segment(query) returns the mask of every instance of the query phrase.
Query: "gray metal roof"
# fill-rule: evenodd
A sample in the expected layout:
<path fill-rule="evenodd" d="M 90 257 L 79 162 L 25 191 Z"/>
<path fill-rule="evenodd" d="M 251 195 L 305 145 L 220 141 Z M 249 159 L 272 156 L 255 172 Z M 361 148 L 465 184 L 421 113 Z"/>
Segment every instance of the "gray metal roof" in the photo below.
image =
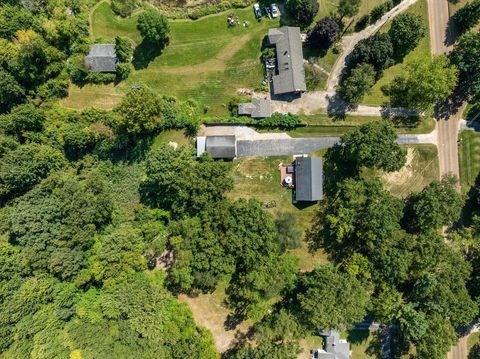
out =
<path fill-rule="evenodd" d="M 271 101 L 266 99 L 256 99 L 251 102 L 247 103 L 240 103 L 238 106 L 238 115 L 248 115 L 254 118 L 263 118 L 270 117 L 272 113 Z"/>
<path fill-rule="evenodd" d="M 85 67 L 93 72 L 115 72 L 118 60 L 116 56 L 115 44 L 95 44 L 90 46 L 89 54 L 85 58 Z"/>
<path fill-rule="evenodd" d="M 323 173 L 322 158 L 318 157 L 300 157 L 295 160 L 295 200 L 300 202 L 303 201 L 318 201 L 323 199 Z"/>
<path fill-rule="evenodd" d="M 207 136 L 205 144 L 205 151 L 211 155 L 214 158 L 232 159 L 236 157 L 236 136 Z"/>
<path fill-rule="evenodd" d="M 324 356 L 317 357 L 320 359 L 325 359 L 329 358 L 336 359 L 350 359 L 350 348 L 349 343 L 345 340 L 340 339 L 340 335 L 338 331 L 332 330 L 328 332 L 319 333 L 324 337 L 324 348 L 325 353 L 320 353 Z"/>
<path fill-rule="evenodd" d="M 303 51 L 299 27 L 282 27 L 278 28 L 269 29 L 268 36 L 269 43 L 276 46 L 276 52 L 278 75 L 273 75 L 273 91 L 275 95 L 293 92 L 301 92 L 306 91 L 306 86 L 303 59 Z"/>

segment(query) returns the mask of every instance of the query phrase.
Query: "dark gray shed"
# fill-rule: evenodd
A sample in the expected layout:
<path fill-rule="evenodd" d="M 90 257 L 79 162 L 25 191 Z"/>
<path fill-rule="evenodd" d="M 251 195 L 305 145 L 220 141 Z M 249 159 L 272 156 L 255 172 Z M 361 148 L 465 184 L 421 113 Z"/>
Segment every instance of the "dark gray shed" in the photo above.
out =
<path fill-rule="evenodd" d="M 247 103 L 239 103 L 238 108 L 238 115 L 248 115 L 254 118 L 266 118 L 272 116 L 272 110 L 271 101 L 266 99 L 256 99 L 251 102 Z"/>
<path fill-rule="evenodd" d="M 236 137 L 233 135 L 229 136 L 207 136 L 205 143 L 205 151 L 210 154 L 213 158 L 224 159 L 234 159 L 236 156 Z"/>
<path fill-rule="evenodd" d="M 309 202 L 318 201 L 323 199 L 323 169 L 322 158 L 318 157 L 301 157 L 296 159 L 295 160 L 295 187 L 294 200 L 297 202 Z"/>
<path fill-rule="evenodd" d="M 278 74 L 273 76 L 273 91 L 275 95 L 296 92 L 302 92 L 306 91 L 306 86 L 304 69 L 302 44 L 300 34 L 300 28 L 296 27 L 282 27 L 270 29 L 268 33 L 268 39 L 270 44 L 276 47 L 277 70 Z"/>
<path fill-rule="evenodd" d="M 89 54 L 85 58 L 85 67 L 89 70 L 93 72 L 115 72 L 117 65 L 118 61 L 114 44 L 95 44 L 90 46 Z"/>

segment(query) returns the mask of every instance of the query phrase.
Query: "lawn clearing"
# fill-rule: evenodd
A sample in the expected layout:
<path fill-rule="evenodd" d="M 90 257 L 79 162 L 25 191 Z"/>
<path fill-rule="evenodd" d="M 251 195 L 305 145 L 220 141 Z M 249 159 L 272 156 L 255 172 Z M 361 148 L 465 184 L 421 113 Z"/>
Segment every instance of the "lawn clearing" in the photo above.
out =
<path fill-rule="evenodd" d="M 464 131 L 460 134 L 459 145 L 459 154 L 460 176 L 460 182 L 462 190 L 465 194 L 469 191 L 471 187 L 475 185 L 476 180 L 480 172 L 480 134 L 470 131 Z"/>
<path fill-rule="evenodd" d="M 212 333 L 215 344 L 218 351 L 222 352 L 226 351 L 235 340 L 237 335 L 247 333 L 248 329 L 253 323 L 246 321 L 241 323 L 233 330 L 227 330 L 224 325 L 230 312 L 224 305 L 224 301 L 226 297 L 225 290 L 226 286 L 225 283 L 220 283 L 212 294 L 201 294 L 196 297 L 190 297 L 183 294 L 179 296 L 179 300 L 187 304 L 192 312 L 196 323 L 208 329 Z"/>
<path fill-rule="evenodd" d="M 420 191 L 431 182 L 439 179 L 439 165 L 437 148 L 433 145 L 415 145 L 413 146 L 407 146 L 407 163 L 400 171 L 391 173 L 384 173 L 381 177 L 386 189 L 390 191 L 395 196 L 401 198 L 405 198 L 411 193 Z"/>
<path fill-rule="evenodd" d="M 382 87 L 390 83 L 396 76 L 401 74 L 404 71 L 406 63 L 419 59 L 431 58 L 430 41 L 429 33 L 428 31 L 425 37 L 421 39 L 417 47 L 407 55 L 402 63 L 393 66 L 384 71 L 383 77 L 371 88 L 371 93 L 366 95 L 362 101 L 362 104 L 378 106 L 382 105 L 388 101 L 388 97 L 383 94 Z M 423 18 L 426 28 L 428 29 L 428 11 L 427 0 L 420 0 L 410 7 L 405 13 L 409 13 L 421 16 Z M 391 25 L 390 21 L 382 27 L 381 32 L 387 32 Z"/>
<path fill-rule="evenodd" d="M 81 88 L 73 84 L 70 84 L 69 91 L 69 96 L 60 100 L 60 104 L 64 107 L 79 110 L 86 108 L 93 107 L 106 110 L 110 110 L 121 101 L 123 94 L 119 91 L 118 87 L 113 84 L 104 85 L 90 84 L 86 85 Z"/>
<path fill-rule="evenodd" d="M 157 56 L 152 56 L 148 53 L 156 50 L 146 49 L 136 28 L 138 14 L 126 19 L 121 19 L 113 14 L 108 3 L 104 2 L 95 8 L 92 17 L 92 36 L 110 42 L 117 35 L 127 36 L 133 40 L 137 46 L 134 62 L 135 67 L 128 79 L 115 88 L 113 95 L 111 89 L 106 91 L 107 95 L 104 100 L 100 89 L 109 87 L 100 85 L 95 88 L 97 102 L 93 105 L 112 102 L 110 97 L 115 96 L 120 97 L 132 84 L 143 83 L 159 94 L 172 95 L 182 100 L 193 98 L 207 107 L 208 115 L 223 116 L 228 114 L 226 105 L 231 98 L 235 96 L 239 88 L 259 88 L 264 77 L 264 70 L 260 58 L 262 40 L 269 28 L 278 26 L 278 19 L 272 20 L 265 18 L 260 22 L 255 21 L 251 7 L 232 10 L 193 21 L 189 20 L 170 20 L 171 38 L 169 45 Z M 81 88 L 72 88 L 70 95 L 64 102 L 73 108 L 80 108 L 93 97 L 88 87 Z M 236 13 L 241 23 L 245 20 L 249 21 L 250 25 L 247 29 L 241 25 L 228 28 L 226 18 L 228 13 Z"/>

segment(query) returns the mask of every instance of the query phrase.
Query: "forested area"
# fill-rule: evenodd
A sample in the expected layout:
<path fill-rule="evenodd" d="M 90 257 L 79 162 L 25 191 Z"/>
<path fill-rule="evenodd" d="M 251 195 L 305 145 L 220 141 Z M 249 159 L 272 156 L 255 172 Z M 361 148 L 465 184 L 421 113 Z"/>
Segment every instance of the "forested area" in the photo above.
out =
<path fill-rule="evenodd" d="M 56 100 L 68 91 L 70 65 L 88 46 L 87 1 L 51 0 L 44 2 L 11 0 L 0 6 L 0 356 L 7 358 L 218 358 L 211 333 L 196 324 L 189 309 L 175 297 L 179 294 L 209 293 L 226 282 L 226 304 L 231 311 L 228 325 L 232 327 L 247 318 L 254 324 L 247 338 L 223 355 L 227 358 L 295 358 L 300 349 L 299 340 L 321 328 L 344 330 L 368 316 L 392 328 L 395 357 L 408 353 L 419 359 L 441 359 L 456 339 L 455 329 L 470 323 L 478 314 L 480 251 L 480 223 L 478 197 L 470 217 L 443 238 L 441 229 L 459 221 L 465 200 L 455 189 L 455 180 L 448 176 L 403 199 L 393 197 L 383 186 L 378 173 L 398 171 L 406 163 L 406 151 L 396 144 L 397 134 L 389 121 L 375 121 L 341 137 L 343 145 L 329 149 L 325 156 L 325 195 L 307 237 L 310 251 L 325 250 L 331 263 L 302 272 L 290 249 L 298 247 L 301 237 L 288 214 L 267 212 L 257 200 L 233 199 L 227 195 L 234 185 L 229 162 L 215 161 L 206 155 L 197 159 L 192 147 L 154 145 L 154 137 L 165 130 L 180 129 L 193 136 L 201 121 L 202 107 L 193 100 L 183 101 L 156 93 L 139 83 L 130 89 L 112 111 L 89 109 L 75 111 L 62 108 Z M 451 57 L 463 77 L 476 66 L 471 43 L 478 50 L 476 34 L 465 34 Z M 359 65 L 351 76 L 375 77 L 391 60 L 373 57 L 365 42 L 355 52 Z M 445 67 L 450 77 L 458 76 L 444 57 L 426 65 L 416 64 L 402 81 L 413 82 L 421 74 L 442 74 Z M 167 42 L 167 34 L 143 31 L 156 41 Z M 396 49 L 406 50 L 401 38 L 392 39 Z M 476 78 L 470 78 L 472 94 L 477 90 Z M 414 18 L 404 19 L 407 25 L 417 26 Z M 423 107 L 436 99 L 429 98 L 418 105 Z M 411 99 L 420 100 L 410 91 Z"/>

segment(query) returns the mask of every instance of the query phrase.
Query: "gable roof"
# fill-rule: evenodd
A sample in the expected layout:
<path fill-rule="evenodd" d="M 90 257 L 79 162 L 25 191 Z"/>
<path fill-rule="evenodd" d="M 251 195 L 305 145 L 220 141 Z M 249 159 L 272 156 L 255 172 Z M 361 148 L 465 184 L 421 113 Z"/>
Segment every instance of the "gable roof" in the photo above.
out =
<path fill-rule="evenodd" d="M 236 137 L 231 135 L 232 136 L 207 136 L 205 143 L 205 151 L 211 155 L 214 158 L 232 159 L 236 157 Z"/>
<path fill-rule="evenodd" d="M 268 36 L 269 43 L 276 46 L 276 54 L 278 74 L 273 76 L 273 91 L 275 95 L 293 92 L 299 92 L 306 91 L 306 87 L 303 60 L 303 51 L 299 27 L 282 27 L 278 28 L 269 29 Z"/>
<path fill-rule="evenodd" d="M 329 358 L 336 359 L 350 359 L 350 347 L 349 343 L 345 340 L 340 339 L 340 335 L 338 331 L 332 330 L 328 332 L 319 333 L 324 337 L 324 351 L 332 357 Z M 318 357 L 321 358 L 327 358 L 327 356 L 323 357 Z"/>
<path fill-rule="evenodd" d="M 90 46 L 89 54 L 85 58 L 85 67 L 93 72 L 115 72 L 118 60 L 116 56 L 115 44 L 95 44 Z"/>
<path fill-rule="evenodd" d="M 309 202 L 323 200 L 323 171 L 322 158 L 318 157 L 300 157 L 295 160 L 295 201 L 307 201 Z"/>
<path fill-rule="evenodd" d="M 240 103 L 238 106 L 238 115 L 249 115 L 253 118 L 263 118 L 270 117 L 272 113 L 271 101 L 266 99 L 256 99 L 251 102 L 247 103 Z"/>

